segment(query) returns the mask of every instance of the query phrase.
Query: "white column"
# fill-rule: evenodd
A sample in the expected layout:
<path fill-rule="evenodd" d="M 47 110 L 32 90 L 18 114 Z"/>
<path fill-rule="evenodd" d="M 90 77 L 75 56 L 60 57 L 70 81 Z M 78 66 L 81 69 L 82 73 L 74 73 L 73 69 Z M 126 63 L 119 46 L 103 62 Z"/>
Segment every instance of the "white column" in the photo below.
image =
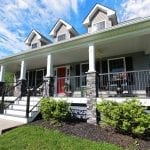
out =
<path fill-rule="evenodd" d="M 1 64 L 0 71 L 0 82 L 4 82 L 5 67 L 2 65 Z"/>
<path fill-rule="evenodd" d="M 95 72 L 95 49 L 94 44 L 90 44 L 89 47 L 89 68 L 88 72 Z"/>
<path fill-rule="evenodd" d="M 19 80 L 26 80 L 26 63 L 24 59 L 23 61 L 22 59 L 21 64 L 20 76 Z"/>
<path fill-rule="evenodd" d="M 49 54 L 47 57 L 47 72 L 46 77 L 52 77 L 53 75 L 53 61 L 52 54 Z"/>

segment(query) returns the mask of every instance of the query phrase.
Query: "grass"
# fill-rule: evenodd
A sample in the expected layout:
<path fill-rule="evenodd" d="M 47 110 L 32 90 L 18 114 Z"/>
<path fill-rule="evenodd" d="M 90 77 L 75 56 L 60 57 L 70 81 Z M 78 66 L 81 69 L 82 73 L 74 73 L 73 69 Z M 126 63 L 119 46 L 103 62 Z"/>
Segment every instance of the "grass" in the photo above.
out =
<path fill-rule="evenodd" d="M 82 150 L 122 150 L 118 146 L 111 144 L 103 142 L 96 142 L 71 136 L 64 135 L 64 134 L 60 132 L 55 130 L 51 130 L 45 129 L 41 127 L 32 125 L 28 125 L 26 126 L 20 127 L 10 131 L 0 136 L 0 150 Z"/>

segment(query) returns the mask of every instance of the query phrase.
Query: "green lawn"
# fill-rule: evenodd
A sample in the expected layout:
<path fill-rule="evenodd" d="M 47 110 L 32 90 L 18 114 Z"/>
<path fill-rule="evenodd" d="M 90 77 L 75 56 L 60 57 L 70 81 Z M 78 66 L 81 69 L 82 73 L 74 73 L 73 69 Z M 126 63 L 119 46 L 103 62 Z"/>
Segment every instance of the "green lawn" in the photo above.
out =
<path fill-rule="evenodd" d="M 45 129 L 41 127 L 32 125 L 27 125 L 29 126 L 20 127 L 6 133 L 0 136 L 0 150 L 25 150 L 23 149 L 30 150 L 120 150 L 122 149 L 114 145 L 103 142 L 94 142 L 87 140 L 71 136 L 63 135 L 65 134 L 58 132 L 60 131 Z"/>

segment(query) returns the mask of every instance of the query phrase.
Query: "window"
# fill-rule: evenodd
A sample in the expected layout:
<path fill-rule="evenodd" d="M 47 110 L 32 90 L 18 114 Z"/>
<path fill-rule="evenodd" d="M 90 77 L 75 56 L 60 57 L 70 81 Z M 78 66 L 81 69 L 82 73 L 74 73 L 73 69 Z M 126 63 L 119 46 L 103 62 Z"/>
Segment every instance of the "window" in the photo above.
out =
<path fill-rule="evenodd" d="M 93 31 L 97 31 L 105 29 L 105 21 L 101 21 L 103 22 L 100 22 L 93 24 Z"/>
<path fill-rule="evenodd" d="M 66 39 L 66 35 L 64 34 L 58 36 L 58 41 L 61 41 Z"/>
<path fill-rule="evenodd" d="M 31 45 L 32 49 L 35 48 L 37 48 L 37 43 L 34 43 Z"/>
<path fill-rule="evenodd" d="M 118 58 L 114 59 L 109 59 L 108 62 L 109 60 L 108 66 L 109 64 L 109 73 L 121 72 L 126 71 L 125 58 Z"/>

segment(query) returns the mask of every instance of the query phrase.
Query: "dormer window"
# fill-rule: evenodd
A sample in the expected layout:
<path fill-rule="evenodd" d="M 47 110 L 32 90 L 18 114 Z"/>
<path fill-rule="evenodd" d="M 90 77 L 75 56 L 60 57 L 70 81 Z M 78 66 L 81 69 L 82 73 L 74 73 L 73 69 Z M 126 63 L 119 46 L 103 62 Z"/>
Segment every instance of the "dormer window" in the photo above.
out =
<path fill-rule="evenodd" d="M 58 35 L 58 41 L 61 41 L 66 39 L 66 34 L 61 34 L 63 35 Z"/>
<path fill-rule="evenodd" d="M 105 23 L 105 21 L 100 21 L 102 22 L 94 23 L 93 26 L 93 31 L 98 31 L 102 30 L 106 28 Z"/>
<path fill-rule="evenodd" d="M 28 47 L 29 49 L 30 50 L 36 48 L 38 48 L 45 45 L 52 43 L 51 41 L 44 36 L 39 32 L 35 30 L 32 30 L 28 37 L 26 38 L 25 43 Z"/>
<path fill-rule="evenodd" d="M 88 29 L 88 33 L 94 32 L 97 31 L 104 30 L 104 29 L 112 27 L 112 26 L 117 24 L 117 19 L 115 11 L 104 6 L 99 4 L 96 4 L 89 14 L 85 19 L 83 23 L 84 26 Z"/>
<path fill-rule="evenodd" d="M 35 48 L 37 48 L 37 43 L 34 43 L 31 45 L 32 49 Z"/>

